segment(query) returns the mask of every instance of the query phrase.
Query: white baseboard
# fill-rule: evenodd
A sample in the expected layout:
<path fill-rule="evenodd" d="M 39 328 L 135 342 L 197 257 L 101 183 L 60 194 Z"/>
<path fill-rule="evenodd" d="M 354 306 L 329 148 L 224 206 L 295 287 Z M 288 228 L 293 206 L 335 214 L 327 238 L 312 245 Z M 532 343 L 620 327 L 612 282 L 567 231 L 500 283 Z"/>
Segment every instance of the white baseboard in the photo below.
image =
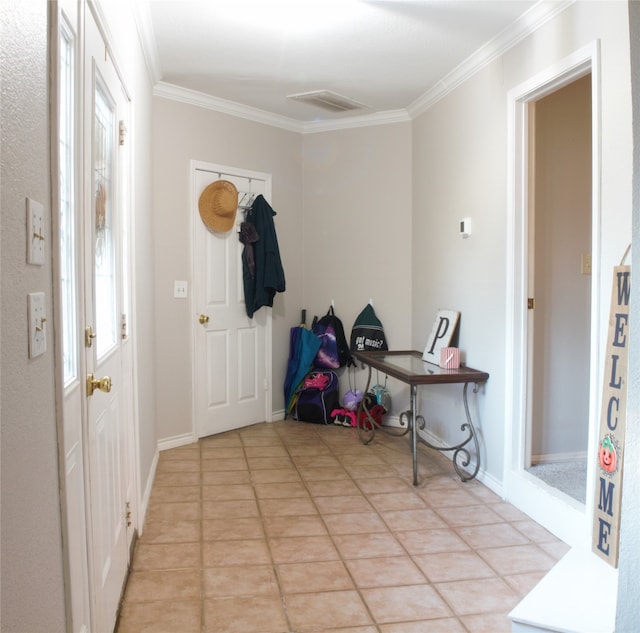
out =
<path fill-rule="evenodd" d="M 531 461 L 533 465 L 559 462 L 578 461 L 586 461 L 587 457 L 587 451 L 581 451 L 579 452 L 574 452 L 558 453 L 534 455 L 531 456 Z"/>
<path fill-rule="evenodd" d="M 197 439 L 193 433 L 184 434 L 163 439 L 158 441 L 157 448 L 160 452 L 174 448 L 175 448 L 193 443 L 197 441 Z"/>
<path fill-rule="evenodd" d="M 144 490 L 140 505 L 137 530 L 138 528 L 138 535 L 141 536 L 143 532 L 147 510 L 154 481 L 159 457 L 159 452 L 156 450 L 148 475 L 147 480 L 145 483 Z"/>

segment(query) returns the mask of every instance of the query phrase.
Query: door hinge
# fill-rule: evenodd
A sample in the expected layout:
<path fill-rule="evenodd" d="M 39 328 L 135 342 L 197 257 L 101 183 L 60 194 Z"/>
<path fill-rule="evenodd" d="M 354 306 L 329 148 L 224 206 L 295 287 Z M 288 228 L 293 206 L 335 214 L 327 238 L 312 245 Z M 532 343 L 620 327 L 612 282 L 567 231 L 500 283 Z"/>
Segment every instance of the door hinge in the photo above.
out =
<path fill-rule="evenodd" d="M 85 347 L 90 348 L 92 347 L 93 341 L 96 338 L 96 334 L 93 329 L 92 326 L 87 326 L 85 329 Z"/>
<path fill-rule="evenodd" d="M 125 139 L 127 131 L 127 129 L 124 120 L 120 120 L 119 123 L 119 145 L 122 146 L 125 144 Z"/>
<path fill-rule="evenodd" d="M 535 309 L 535 299 L 533 298 L 528 298 L 527 302 L 527 306 L 528 310 L 532 310 Z"/>
<path fill-rule="evenodd" d="M 263 383 L 263 387 L 264 391 L 268 391 L 269 389 L 269 382 L 267 378 L 265 378 Z"/>
<path fill-rule="evenodd" d="M 127 315 L 123 313 L 121 316 L 121 338 L 122 340 L 126 340 L 128 335 L 127 330 Z"/>

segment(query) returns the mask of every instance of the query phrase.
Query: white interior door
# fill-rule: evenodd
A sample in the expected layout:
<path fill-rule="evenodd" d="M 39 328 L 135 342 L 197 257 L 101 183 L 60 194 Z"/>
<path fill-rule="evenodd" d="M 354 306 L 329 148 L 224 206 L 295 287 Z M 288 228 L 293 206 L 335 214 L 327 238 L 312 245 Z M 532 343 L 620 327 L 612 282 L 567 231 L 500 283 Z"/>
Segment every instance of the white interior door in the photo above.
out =
<path fill-rule="evenodd" d="M 123 284 L 123 212 L 128 180 L 126 150 L 121 134 L 126 126 L 128 99 L 91 12 L 87 10 L 85 16 L 85 109 L 85 190 L 84 197 L 85 219 L 85 307 L 87 388 L 86 409 L 86 456 L 88 477 L 89 553 L 91 580 L 92 625 L 95 632 L 106 632 L 114 629 L 120 597 L 127 573 L 130 533 L 127 529 L 127 491 L 130 474 L 128 462 L 131 433 L 128 390 L 123 387 L 123 376 L 130 376 L 130 363 L 121 330 L 125 303 Z"/>
<path fill-rule="evenodd" d="M 237 187 L 241 200 L 244 193 L 263 194 L 268 200 L 270 176 L 194 163 L 192 171 L 193 272 L 194 384 L 194 406 L 196 435 L 202 437 L 268 420 L 270 372 L 270 341 L 271 321 L 270 308 L 261 308 L 250 319 L 247 315 L 244 300 L 243 271 L 241 258 L 243 246 L 238 239 L 238 229 L 243 217 L 242 208 L 237 211 L 236 224 L 228 233 L 213 232 L 202 222 L 198 209 L 198 200 L 203 190 L 211 183 L 219 179 L 229 180 Z"/>

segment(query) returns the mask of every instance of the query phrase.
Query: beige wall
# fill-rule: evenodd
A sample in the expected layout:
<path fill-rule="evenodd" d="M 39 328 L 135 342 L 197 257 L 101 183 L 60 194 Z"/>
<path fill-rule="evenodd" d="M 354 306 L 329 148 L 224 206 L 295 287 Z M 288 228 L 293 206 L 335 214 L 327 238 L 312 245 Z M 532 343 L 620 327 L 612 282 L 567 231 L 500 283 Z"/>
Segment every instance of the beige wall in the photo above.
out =
<path fill-rule="evenodd" d="M 47 1 L 6 0 L 0 6 L 0 21 L 2 25 L 0 65 L 2 142 L 1 199 L 2 298 L 1 311 L 1 491 L 2 517 L 1 530 L 2 590 L 0 610 L 0 630 L 51 633 L 66 631 L 65 615 L 55 407 L 52 301 L 52 283 L 48 120 Z M 45 291 L 48 339 L 46 352 L 40 357 L 29 359 L 26 317 L 27 292 Z M 25 200 L 27 196 L 41 202 L 45 209 L 45 266 L 26 265 L 26 218 Z"/>
<path fill-rule="evenodd" d="M 196 160 L 248 170 L 272 174 L 272 206 L 276 212 L 276 228 L 286 279 L 286 292 L 277 294 L 272 308 L 273 320 L 273 408 L 283 410 L 283 384 L 287 361 L 289 329 L 298 323 L 303 291 L 303 250 L 301 138 L 299 134 L 214 112 L 207 109 L 156 97 L 153 106 L 153 205 L 155 218 L 153 240 L 155 250 L 156 322 L 158 433 L 159 440 L 169 440 L 192 432 L 192 349 L 190 301 L 173 299 L 174 280 L 187 280 L 191 290 L 190 211 L 190 160 Z"/>
<path fill-rule="evenodd" d="M 599 39 L 601 54 L 602 169 L 601 176 L 602 221 L 599 226 L 601 257 L 600 268 L 594 271 L 600 298 L 600 331 L 605 342 L 612 266 L 619 261 L 631 237 L 631 126 L 627 4 L 623 2 L 577 2 L 475 75 L 414 120 L 413 311 L 413 346 L 423 348 L 436 310 L 441 307 L 461 310 L 460 345 L 469 365 L 490 372 L 490 378 L 477 403 L 477 414 L 488 481 L 499 487 L 502 481 L 506 416 L 505 405 L 506 262 L 509 243 L 507 233 L 507 104 L 509 91 L 583 47 Z M 445 440 L 454 438 L 457 426 L 446 423 L 464 414 L 445 397 L 450 389 L 432 390 L 428 404 L 436 430 Z M 457 220 L 467 215 L 473 219 L 473 236 L 464 240 L 457 236 Z"/>
<path fill-rule="evenodd" d="M 409 349 L 412 318 L 411 309 L 412 251 L 411 236 L 412 182 L 411 123 L 401 123 L 305 135 L 303 141 L 304 210 L 303 215 L 304 263 L 304 286 L 303 305 L 307 310 L 309 325 L 314 315 L 323 316 L 334 300 L 336 314 L 341 318 L 348 341 L 355 318 L 371 299 L 377 315 L 383 325 L 389 346 L 395 349 Z M 391 384 L 394 414 L 404 409 L 406 404 L 402 384 Z M 349 389 L 346 369 L 339 372 L 342 393 Z M 366 374 L 358 370 L 356 386 L 361 390 L 365 388 Z"/>
<path fill-rule="evenodd" d="M 414 201 L 413 224 L 414 273 L 412 293 L 413 319 L 412 345 L 421 351 L 424 347 L 439 308 L 460 310 L 459 345 L 463 359 L 469 366 L 489 372 L 490 377 L 479 398 L 470 398 L 471 412 L 481 436 L 481 463 L 499 482 L 502 478 L 504 371 L 506 290 L 505 273 L 506 251 L 506 99 L 500 62 L 494 62 L 414 121 Z M 460 385 L 422 389 L 423 407 L 428 410 L 429 428 L 450 445 L 462 440 L 458 425 L 464 420 Z M 459 219 L 471 217 L 471 236 L 464 239 L 459 235 Z"/>

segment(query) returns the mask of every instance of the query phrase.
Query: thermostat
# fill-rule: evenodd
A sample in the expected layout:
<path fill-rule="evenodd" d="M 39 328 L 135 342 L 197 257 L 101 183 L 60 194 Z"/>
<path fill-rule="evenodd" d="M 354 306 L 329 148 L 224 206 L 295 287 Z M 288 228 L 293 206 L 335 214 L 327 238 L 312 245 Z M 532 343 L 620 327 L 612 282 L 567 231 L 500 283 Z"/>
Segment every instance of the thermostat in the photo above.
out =
<path fill-rule="evenodd" d="M 471 218 L 467 217 L 460 220 L 459 223 L 459 233 L 461 237 L 466 238 L 470 236 L 471 232 Z"/>

